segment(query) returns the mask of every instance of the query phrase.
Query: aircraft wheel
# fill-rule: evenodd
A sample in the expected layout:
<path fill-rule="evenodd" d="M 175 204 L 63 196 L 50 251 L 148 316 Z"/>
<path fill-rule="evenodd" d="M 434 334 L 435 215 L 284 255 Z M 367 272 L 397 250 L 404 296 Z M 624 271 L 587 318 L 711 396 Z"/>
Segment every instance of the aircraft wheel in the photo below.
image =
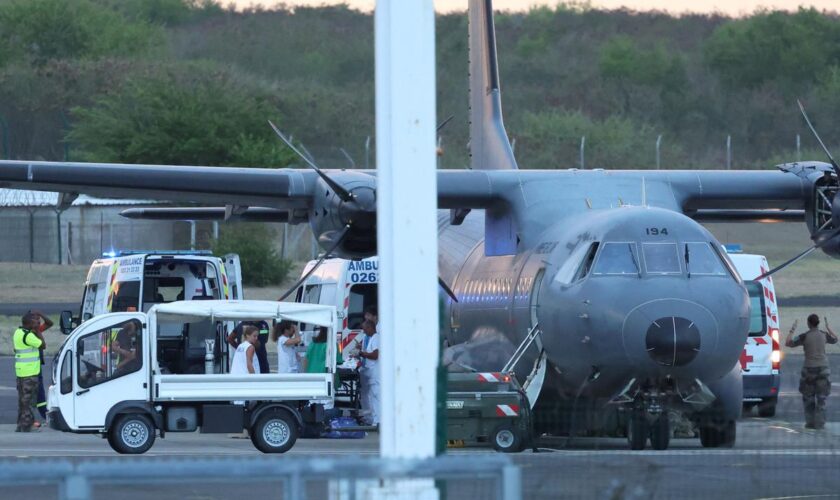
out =
<path fill-rule="evenodd" d="M 774 417 L 776 413 L 777 398 L 772 398 L 761 402 L 758 406 L 758 412 L 759 416 L 765 418 Z"/>
<path fill-rule="evenodd" d="M 280 410 L 268 411 L 259 418 L 256 423 L 249 431 L 253 443 L 256 448 L 264 453 L 283 453 L 291 449 L 297 439 L 299 431 L 297 423 L 294 419 L 288 412 Z"/>
<path fill-rule="evenodd" d="M 112 448 L 119 453 L 124 454 L 141 454 L 146 452 L 154 444 L 155 438 L 155 428 L 150 418 L 144 414 L 126 414 L 117 418 L 115 422 L 108 431 L 108 441 Z"/>
<path fill-rule="evenodd" d="M 664 450 L 668 448 L 670 440 L 670 422 L 667 414 L 661 414 L 653 423 L 650 428 L 650 437 L 651 447 L 655 450 Z"/>
<path fill-rule="evenodd" d="M 496 428 L 491 436 L 491 443 L 496 451 L 508 453 L 514 453 L 522 451 L 524 447 L 524 441 L 517 431 L 510 424 L 502 424 Z"/>
<path fill-rule="evenodd" d="M 720 447 L 727 448 L 732 448 L 736 440 L 736 424 L 734 420 L 724 422 L 708 423 L 699 427 L 701 443 L 703 447 L 710 448 L 716 448 Z"/>
<path fill-rule="evenodd" d="M 649 433 L 647 421 L 644 414 L 634 415 L 633 415 L 628 419 L 627 436 L 628 442 L 632 450 L 642 450 L 645 448 Z"/>
<path fill-rule="evenodd" d="M 736 440 L 736 435 L 737 429 L 735 420 L 731 420 L 723 424 L 720 432 L 721 436 L 720 447 L 729 448 L 733 448 Z"/>

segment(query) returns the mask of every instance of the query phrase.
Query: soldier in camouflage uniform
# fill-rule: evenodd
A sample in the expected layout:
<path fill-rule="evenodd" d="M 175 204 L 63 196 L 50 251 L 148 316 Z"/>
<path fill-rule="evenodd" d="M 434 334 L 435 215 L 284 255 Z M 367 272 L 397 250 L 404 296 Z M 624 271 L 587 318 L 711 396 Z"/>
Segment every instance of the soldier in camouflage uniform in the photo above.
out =
<path fill-rule="evenodd" d="M 838 342 L 838 338 L 828 325 L 827 317 L 825 319 L 826 331 L 819 330 L 819 318 L 816 314 L 812 314 L 806 319 L 810 330 L 794 337 L 795 330 L 798 322 L 795 321 L 787 337 L 785 344 L 789 347 L 803 346 L 805 357 L 800 380 L 799 391 L 802 395 L 806 421 L 805 428 L 822 429 L 825 424 L 825 413 L 826 401 L 830 393 L 831 385 L 829 377 L 830 371 L 825 349 L 825 344 L 834 344 Z"/>
<path fill-rule="evenodd" d="M 44 343 L 35 331 L 39 325 L 39 317 L 31 312 L 22 316 L 22 326 L 13 333 L 13 345 L 15 357 L 15 364 L 16 382 L 18 394 L 18 416 L 16 432 L 31 432 L 34 420 L 32 413 L 32 406 L 36 399 L 39 386 L 39 376 L 41 369 L 39 349 Z"/>

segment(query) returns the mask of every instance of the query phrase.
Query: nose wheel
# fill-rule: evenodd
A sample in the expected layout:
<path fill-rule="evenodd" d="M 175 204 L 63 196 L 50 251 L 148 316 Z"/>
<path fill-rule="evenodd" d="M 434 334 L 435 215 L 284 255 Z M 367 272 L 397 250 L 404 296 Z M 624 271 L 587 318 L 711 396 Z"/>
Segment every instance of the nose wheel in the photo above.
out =
<path fill-rule="evenodd" d="M 669 419 L 667 413 L 662 413 L 656 418 L 650 426 L 650 439 L 651 445 L 654 450 L 666 450 L 669 445 L 671 432 Z"/>
<path fill-rule="evenodd" d="M 645 448 L 648 437 L 649 430 L 646 415 L 640 412 L 633 412 L 628 420 L 627 437 L 631 450 L 642 450 Z"/>
<path fill-rule="evenodd" d="M 632 450 L 641 450 L 645 449 L 648 439 L 650 439 L 651 447 L 655 450 L 664 450 L 668 448 L 670 441 L 671 432 L 669 419 L 666 413 L 659 414 L 652 418 L 643 412 L 634 412 L 628 420 L 627 435 L 628 442 Z"/>

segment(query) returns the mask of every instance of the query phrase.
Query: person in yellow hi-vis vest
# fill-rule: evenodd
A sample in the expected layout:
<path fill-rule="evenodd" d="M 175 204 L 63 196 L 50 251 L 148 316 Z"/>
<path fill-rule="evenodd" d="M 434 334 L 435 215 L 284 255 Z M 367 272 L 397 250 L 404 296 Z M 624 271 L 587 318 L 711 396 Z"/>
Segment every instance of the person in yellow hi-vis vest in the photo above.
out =
<path fill-rule="evenodd" d="M 41 367 L 39 350 L 43 343 L 36 332 L 39 326 L 40 318 L 35 314 L 30 312 L 22 316 L 22 326 L 15 331 L 13 337 L 13 345 L 15 356 L 15 368 L 18 396 L 18 415 L 16 432 L 31 432 L 34 420 L 31 408 L 38 391 Z"/>

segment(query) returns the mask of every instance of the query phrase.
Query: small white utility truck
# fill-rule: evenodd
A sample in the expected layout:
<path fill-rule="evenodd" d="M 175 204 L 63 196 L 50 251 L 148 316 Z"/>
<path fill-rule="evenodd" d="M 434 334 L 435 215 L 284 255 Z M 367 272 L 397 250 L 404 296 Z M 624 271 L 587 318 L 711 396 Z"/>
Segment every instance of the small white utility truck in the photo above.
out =
<path fill-rule="evenodd" d="M 199 301 L 180 301 L 155 305 L 147 312 L 127 312 L 103 314 L 87 320 L 70 334 L 58 353 L 48 394 L 48 418 L 50 427 L 61 431 L 103 435 L 117 453 L 144 454 L 153 444 L 158 433 L 162 439 L 169 432 L 239 433 L 246 428 L 255 447 L 264 453 L 283 453 L 291 448 L 305 425 L 323 421 L 323 405 L 333 401 L 336 348 L 335 334 L 338 323 L 335 306 L 264 301 L 237 301 L 203 300 Z M 288 320 L 327 328 L 325 373 L 299 373 L 232 375 L 224 372 L 229 362 L 226 353 L 214 348 L 215 342 L 221 342 L 230 324 L 257 320 L 274 321 Z M 190 374 L 171 371 L 164 360 L 183 356 L 168 351 L 188 348 L 198 333 L 205 344 L 205 374 Z M 184 339 L 173 339 L 172 330 L 179 330 Z"/>

